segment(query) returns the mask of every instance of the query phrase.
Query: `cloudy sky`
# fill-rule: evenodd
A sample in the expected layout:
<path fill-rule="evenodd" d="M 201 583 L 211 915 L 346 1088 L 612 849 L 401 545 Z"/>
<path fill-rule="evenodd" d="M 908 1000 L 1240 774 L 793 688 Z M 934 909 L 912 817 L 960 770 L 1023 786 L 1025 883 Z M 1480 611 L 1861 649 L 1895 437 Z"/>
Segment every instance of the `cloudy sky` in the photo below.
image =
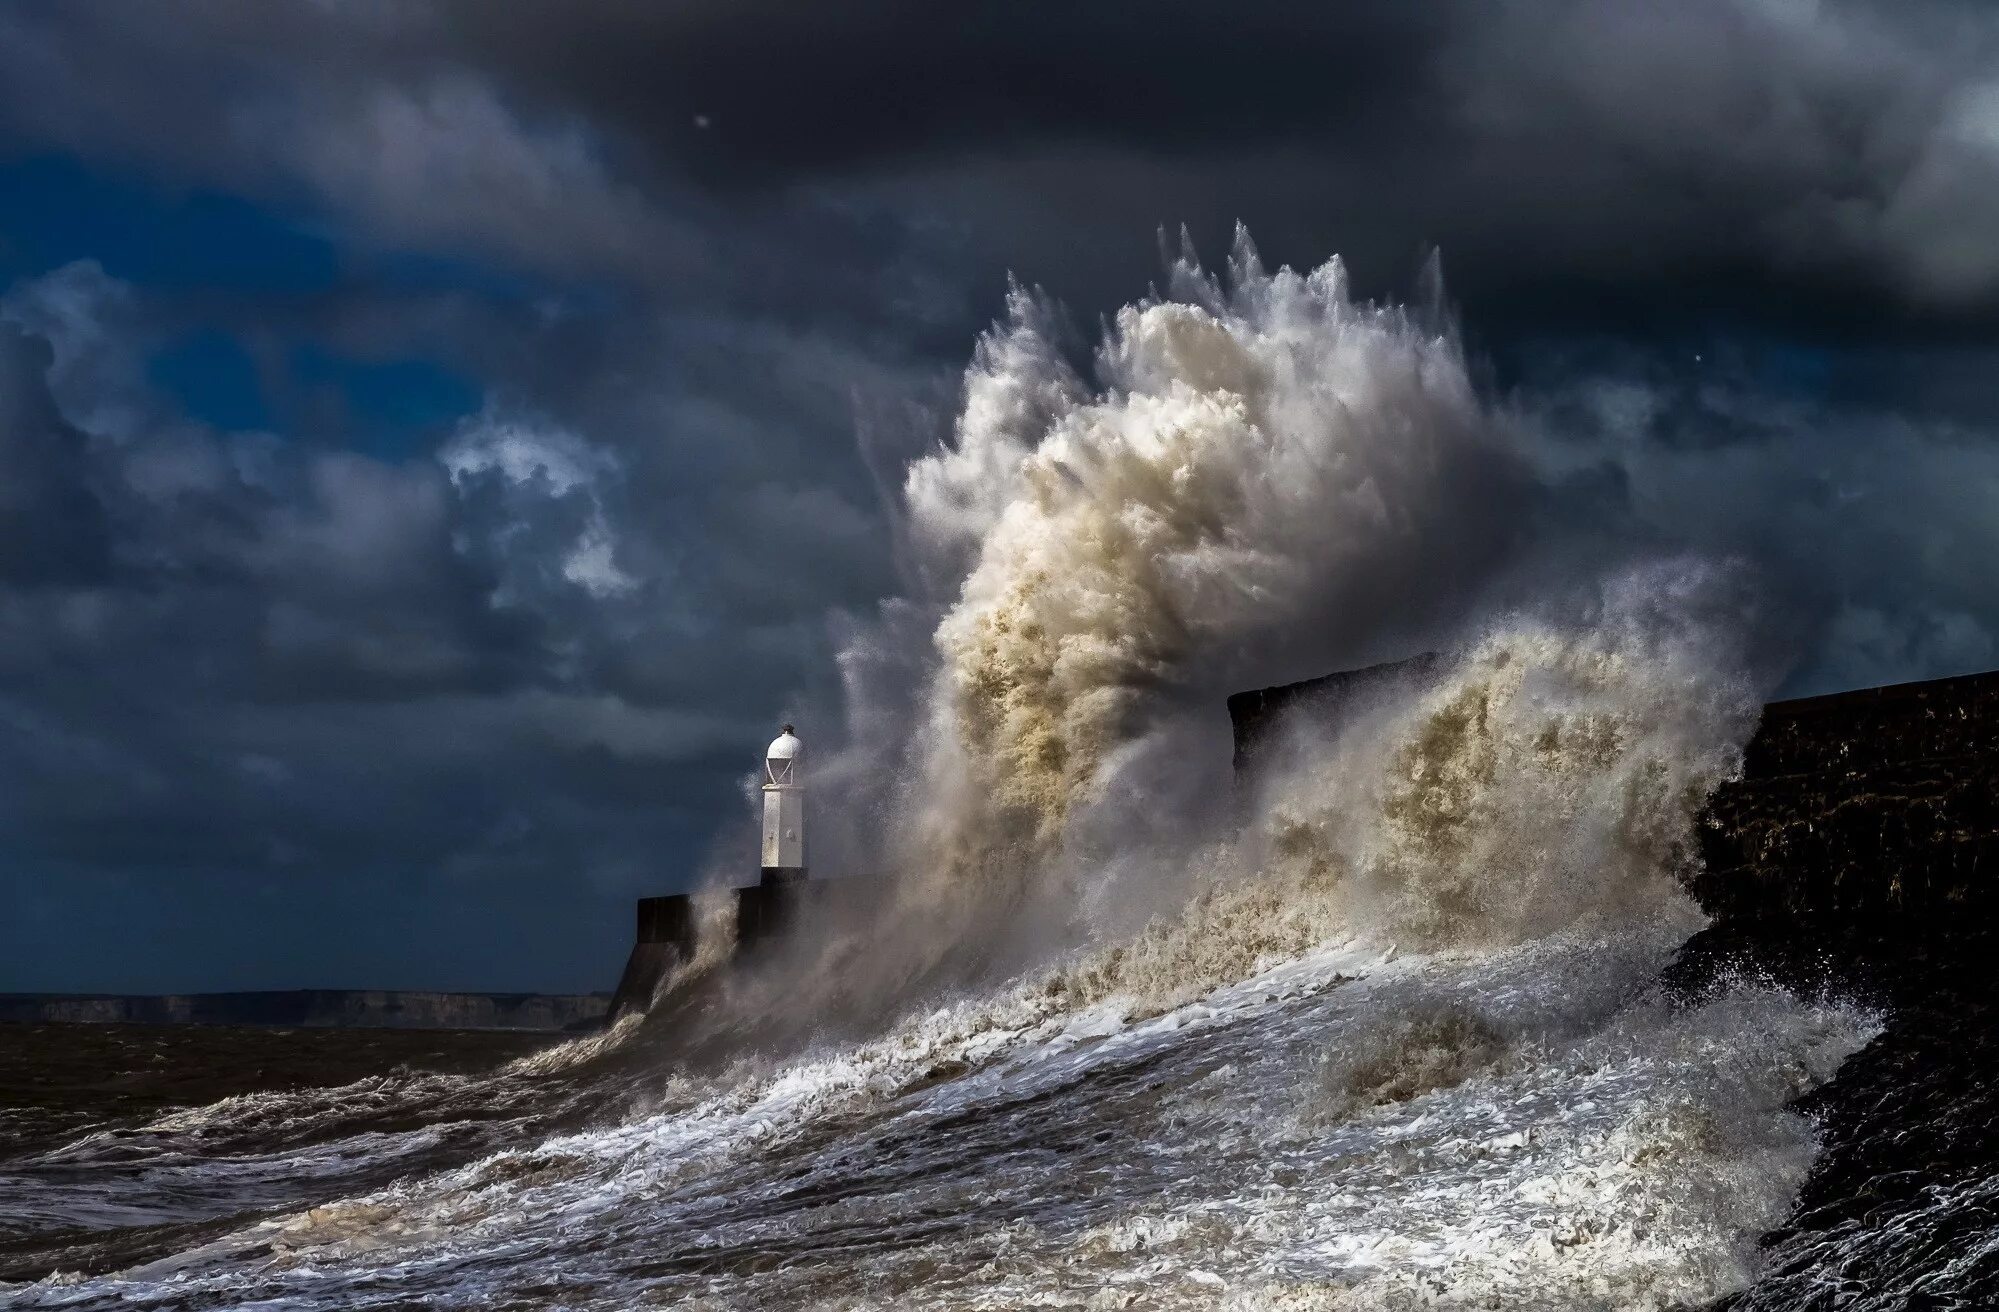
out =
<path fill-rule="evenodd" d="M 1362 294 L 1406 295 L 1434 246 L 1494 403 L 1522 417 L 1549 476 L 1583 488 L 1603 529 L 1751 561 L 1792 693 L 1999 666 L 1999 138 L 1999 17 L 1986 5 L 1769 0 L 1087 4 L 912 0 L 452 4 L 369 0 L 196 0 L 174 5 L 24 1 L 0 12 L 0 990 L 174 990 L 321 985 L 606 989 L 629 937 L 629 899 L 688 885 L 742 805 L 739 782 L 779 718 L 832 698 L 830 619 L 898 590 L 890 533 L 902 464 L 946 433 L 962 367 L 1016 277 L 1088 324 L 1161 279 L 1161 229 L 1219 257 L 1240 220 L 1273 266 L 1344 255 Z"/>

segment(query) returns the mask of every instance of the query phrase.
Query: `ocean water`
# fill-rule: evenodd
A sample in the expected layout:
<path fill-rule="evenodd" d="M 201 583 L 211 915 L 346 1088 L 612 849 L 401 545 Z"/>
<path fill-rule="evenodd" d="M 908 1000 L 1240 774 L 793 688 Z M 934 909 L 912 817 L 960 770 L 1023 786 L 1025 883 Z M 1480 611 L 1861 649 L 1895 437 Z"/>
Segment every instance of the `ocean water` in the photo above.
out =
<path fill-rule="evenodd" d="M 1669 1307 L 1694 1305 L 1751 1282 L 1758 1236 L 1783 1220 L 1818 1148 L 1812 1123 L 1789 1107 L 1872 1035 L 1868 1013 L 1744 984 L 1693 1004 L 1669 1001 L 1653 981 L 1687 926 L 1673 923 L 1600 939 L 1553 939 L 1491 953 L 1411 955 L 1330 945 L 1150 1016 L 1113 997 L 1068 1010 L 1020 992 L 917 1012 L 873 1039 L 736 1057 L 702 1074 L 648 1068 L 618 1050 L 648 1045 L 571 1043 L 479 1071 L 407 1069 L 322 1088 L 245 1094 L 176 1111 L 111 1117 L 11 1144 L 0 1164 L 10 1258 L 59 1268 L 0 1291 L 16 1307 L 808 1307 Z"/>

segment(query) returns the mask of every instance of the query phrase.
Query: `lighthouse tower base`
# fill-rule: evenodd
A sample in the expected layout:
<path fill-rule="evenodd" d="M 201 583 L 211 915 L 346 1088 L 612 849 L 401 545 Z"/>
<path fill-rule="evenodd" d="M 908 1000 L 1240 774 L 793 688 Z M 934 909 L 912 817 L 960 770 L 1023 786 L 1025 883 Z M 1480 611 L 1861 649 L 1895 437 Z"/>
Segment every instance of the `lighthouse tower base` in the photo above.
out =
<path fill-rule="evenodd" d="M 766 867 L 762 869 L 758 884 L 737 889 L 737 944 L 739 951 L 754 948 L 787 932 L 799 922 L 804 905 L 812 893 L 804 867 Z"/>

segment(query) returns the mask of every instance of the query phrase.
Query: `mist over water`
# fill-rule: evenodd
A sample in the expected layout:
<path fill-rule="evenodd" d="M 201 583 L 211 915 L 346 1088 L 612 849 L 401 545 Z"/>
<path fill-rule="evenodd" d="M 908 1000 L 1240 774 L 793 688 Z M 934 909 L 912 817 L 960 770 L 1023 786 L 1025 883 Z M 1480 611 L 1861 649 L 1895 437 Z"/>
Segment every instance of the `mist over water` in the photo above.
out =
<path fill-rule="evenodd" d="M 1267 272 L 1244 237 L 1220 277 L 1182 258 L 1159 294 L 1120 310 L 1085 363 L 1051 304 L 1021 288 L 974 354 L 950 439 L 908 466 L 896 514 L 911 591 L 848 630 L 843 729 L 810 737 L 815 868 L 881 889 L 746 971 L 727 971 L 724 923 L 639 1021 L 483 1075 L 275 1096 L 256 1110 L 290 1138 L 232 1137 L 227 1161 L 203 1156 L 205 1137 L 242 1126 L 243 1105 L 193 1107 L 106 1148 L 88 1137 L 0 1160 L 0 1181 L 30 1197 L 55 1275 L 4 1290 L 20 1306 L 386 1306 L 420 1297 L 445 1306 L 1669 1307 L 1701 1302 L 1753 1278 L 1756 1236 L 1782 1219 L 1816 1149 L 1810 1124 L 1785 1108 L 1874 1032 L 1864 1012 L 1748 984 L 1676 1006 L 1653 981 L 1700 917 L 1677 886 L 1701 800 L 1734 771 L 1760 702 L 1749 591 L 1726 562 L 1604 553 L 1551 535 L 1541 479 L 1511 417 L 1480 396 L 1436 287 L 1413 308 L 1354 301 L 1339 265 Z M 1228 692 L 1427 649 L 1442 655 L 1325 719 L 1287 723 L 1241 788 L 1229 776 Z M 247 1213 L 210 1186 L 237 1171 L 259 1182 Z M 150 1220 L 192 1227 L 119 1248 L 114 1234 Z"/>

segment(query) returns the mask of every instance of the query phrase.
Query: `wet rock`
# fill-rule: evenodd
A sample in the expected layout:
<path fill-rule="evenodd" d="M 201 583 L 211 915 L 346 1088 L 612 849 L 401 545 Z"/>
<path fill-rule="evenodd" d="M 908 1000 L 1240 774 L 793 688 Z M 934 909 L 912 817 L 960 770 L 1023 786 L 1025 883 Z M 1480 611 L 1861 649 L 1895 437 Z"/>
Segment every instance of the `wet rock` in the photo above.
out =
<path fill-rule="evenodd" d="M 1687 883 L 1716 921 L 1685 946 L 1668 977 L 1674 988 L 1698 994 L 1719 975 L 1747 972 L 1802 990 L 1834 990 L 1883 1008 L 1885 1032 L 1798 1106 L 1819 1123 L 1825 1147 L 1787 1225 L 1765 1237 L 1767 1271 L 1755 1286 L 1716 1305 L 1734 1312 L 1773 1309 L 1999 1308 L 1999 970 L 1999 717 L 1999 675 L 1986 674 L 1772 705 L 1746 754 L 1744 777 L 1713 797 L 1701 829 L 1702 866 Z"/>

